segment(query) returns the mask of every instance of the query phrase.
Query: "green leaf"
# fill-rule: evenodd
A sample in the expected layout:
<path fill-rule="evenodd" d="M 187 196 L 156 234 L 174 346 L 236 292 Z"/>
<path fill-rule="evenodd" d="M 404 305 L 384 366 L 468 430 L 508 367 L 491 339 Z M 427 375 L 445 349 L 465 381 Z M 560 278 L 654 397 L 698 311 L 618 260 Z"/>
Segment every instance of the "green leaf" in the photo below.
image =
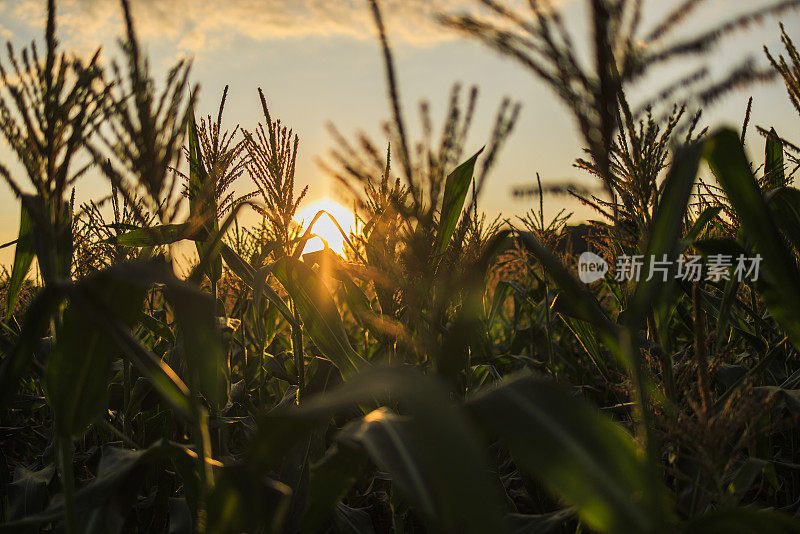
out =
<path fill-rule="evenodd" d="M 334 415 L 351 412 L 361 405 L 373 405 L 390 399 L 398 403 L 401 413 L 408 416 L 414 428 L 413 435 L 425 440 L 427 447 L 406 451 L 414 457 L 402 460 L 408 465 L 425 466 L 424 477 L 433 499 L 434 518 L 425 517 L 434 524 L 434 530 L 482 533 L 489 532 L 502 533 L 508 530 L 498 490 L 489 474 L 478 436 L 463 414 L 454 408 L 443 385 L 416 371 L 405 368 L 374 368 L 357 375 L 340 387 L 324 394 L 310 398 L 299 407 L 289 404 L 273 411 L 261 420 L 248 457 L 251 466 L 269 469 L 278 464 L 287 452 L 317 429 L 328 425 Z M 422 510 L 431 509 L 431 503 L 419 503 L 420 495 L 405 495 Z M 394 451 L 386 451 L 387 456 L 403 450 L 399 448 Z M 370 423 L 369 415 L 363 422 Z"/>
<path fill-rule="evenodd" d="M 149 399 L 154 393 L 153 381 L 146 377 L 139 377 L 136 381 L 131 392 L 129 401 L 125 409 L 124 416 L 126 421 L 132 421 L 142 410 L 142 406 L 147 400 L 149 404 Z"/>
<path fill-rule="evenodd" d="M 142 325 L 154 335 L 162 338 L 169 343 L 175 343 L 175 338 L 173 333 L 168 325 L 158 320 L 143 311 L 139 319 L 139 320 Z"/>
<path fill-rule="evenodd" d="M 47 362 L 46 377 L 48 402 L 53 410 L 56 427 L 60 435 L 67 438 L 77 436 L 107 407 L 110 366 L 118 351 L 113 339 L 75 303 L 74 299 L 80 299 L 102 309 L 110 321 L 118 322 L 122 327 L 130 328 L 139 316 L 147 287 L 128 278 L 123 267 L 99 272 L 78 284 L 71 293 L 71 302 L 65 311 L 56 332 L 56 343 Z"/>
<path fill-rule="evenodd" d="M 191 376 L 191 384 L 213 405 L 218 409 L 224 407 L 228 398 L 228 380 L 229 372 L 223 351 L 221 334 L 218 328 L 213 297 L 175 278 L 167 287 L 167 298 L 174 308 L 176 321 L 182 333 L 182 341 L 187 369 Z"/>
<path fill-rule="evenodd" d="M 98 305 L 104 300 L 88 299 L 81 293 L 74 291 L 70 293 L 71 303 L 79 306 L 82 314 L 86 316 L 87 320 L 94 323 L 106 333 L 125 357 L 134 363 L 143 375 L 151 379 L 156 389 L 178 414 L 189 422 L 196 423 L 194 405 L 189 395 L 189 391 L 183 382 L 164 360 L 153 354 L 125 324 L 115 319 L 114 314 L 108 311 L 105 306 Z M 172 273 L 164 270 L 161 266 L 151 262 L 133 262 L 122 264 L 113 268 L 118 276 L 129 282 L 139 284 L 147 289 L 154 283 L 172 284 L 176 279 Z"/>
<path fill-rule="evenodd" d="M 537 258 L 550 275 L 560 291 L 561 306 L 570 311 L 569 315 L 585 321 L 592 325 L 610 347 L 617 347 L 618 328 L 608 317 L 595 298 L 588 290 L 585 285 L 578 281 L 556 257 L 530 232 L 517 232 L 519 242 Z"/>
<path fill-rule="evenodd" d="M 738 507 L 736 508 L 721 508 L 703 515 L 688 522 L 683 530 L 683 534 L 751 534 L 755 532 L 761 532 L 773 534 L 792 534 L 800 531 L 800 520 L 780 512 L 747 507 Z"/>
<path fill-rule="evenodd" d="M 206 532 L 213 534 L 255 532 L 280 533 L 284 521 L 292 490 L 280 482 L 264 477 L 257 476 L 245 465 L 224 466 L 219 472 L 208 502 L 208 523 Z"/>
<path fill-rule="evenodd" d="M 595 332 L 591 325 L 585 321 L 560 314 L 558 315 L 564 322 L 568 328 L 575 336 L 593 363 L 598 369 L 604 379 L 608 380 L 607 367 L 600 349 Z"/>
<path fill-rule="evenodd" d="M 690 243 L 696 239 L 707 225 L 718 216 L 722 208 L 721 206 L 713 206 L 705 209 L 694 222 L 687 235 L 686 241 Z"/>
<path fill-rule="evenodd" d="M 491 329 L 494 323 L 496 318 L 501 316 L 503 307 L 507 298 L 511 295 L 513 288 L 507 281 L 501 280 L 497 284 L 494 290 L 491 307 L 486 320 L 488 329 Z"/>
<path fill-rule="evenodd" d="M 766 138 L 765 153 L 764 178 L 768 189 L 773 189 L 785 185 L 786 181 L 785 177 L 784 162 L 783 145 L 775 129 L 771 128 Z"/>
<path fill-rule="evenodd" d="M 63 202 L 61 213 L 56 213 L 55 198 L 45 201 L 40 197 L 23 196 L 22 201 L 28 204 L 27 209 L 34 224 L 34 239 L 39 269 L 46 285 L 58 281 L 69 281 L 71 273 L 73 248 L 72 229 L 72 214 L 70 202 Z"/>
<path fill-rule="evenodd" d="M 551 382 L 528 377 L 512 379 L 493 390 L 478 396 L 468 403 L 478 420 L 507 445 L 519 469 L 528 474 L 537 477 L 570 504 L 576 506 L 583 521 L 594 530 L 601 532 L 655 532 L 666 530 L 672 519 L 668 494 L 657 474 L 647 463 L 631 437 L 618 425 L 598 413 L 596 409 L 569 394 Z"/>
<path fill-rule="evenodd" d="M 21 520 L 45 509 L 48 501 L 48 489 L 54 477 L 55 467 L 51 464 L 37 471 L 30 470 L 21 465 L 15 468 L 13 481 L 7 487 L 9 506 L 9 521 Z"/>
<path fill-rule="evenodd" d="M 306 505 L 301 524 L 301 533 L 316 533 L 329 515 L 331 511 L 357 481 L 367 464 L 367 456 L 360 447 L 355 447 L 342 443 L 334 443 L 322 459 L 311 467 Z"/>
<path fill-rule="evenodd" d="M 642 272 L 649 274 L 650 262 L 654 260 L 659 261 L 666 255 L 668 260 L 674 260 L 678 253 L 682 227 L 693 185 L 697 176 L 702 149 L 702 144 L 693 144 L 683 149 L 676 154 L 667 174 L 652 227 L 648 236 L 648 242 L 645 254 L 645 264 Z M 639 282 L 625 312 L 625 322 L 637 331 L 654 302 L 662 306 L 667 306 L 664 296 L 670 293 L 675 278 L 670 276 L 668 282 L 664 283 L 662 277 L 657 273 L 649 280 L 645 279 Z"/>
<path fill-rule="evenodd" d="M 482 147 L 478 152 L 454 169 L 446 178 L 445 187 L 434 249 L 434 254 L 437 258 L 442 255 L 449 244 L 459 219 L 474 172 L 474 168 L 478 157 L 483 150 Z"/>
<path fill-rule="evenodd" d="M 780 187 L 766 193 L 765 197 L 777 226 L 787 238 L 797 251 L 800 251 L 800 190 L 789 187 Z"/>
<path fill-rule="evenodd" d="M 189 238 L 190 227 L 188 223 L 175 223 L 173 224 L 166 224 L 143 228 L 137 228 L 129 231 L 113 239 L 119 245 L 131 247 L 150 247 L 171 244 Z"/>
<path fill-rule="evenodd" d="M 77 491 L 75 496 L 76 506 L 81 523 L 81 532 L 122 531 L 122 526 L 135 505 L 137 500 L 137 491 L 149 469 L 167 462 L 172 462 L 180 471 L 193 469 L 193 453 L 181 445 L 161 440 L 144 450 L 134 451 L 112 447 L 105 448 L 99 462 L 97 475 L 89 484 Z M 5 532 L 30 531 L 30 527 L 58 521 L 64 517 L 64 499 L 53 499 L 46 510 L 0 526 L 0 531 Z"/>
<path fill-rule="evenodd" d="M 376 328 L 374 322 L 363 319 L 375 315 L 369 299 L 362 289 L 358 286 L 352 276 L 347 263 L 330 249 L 326 248 L 318 251 L 307 253 L 302 256 L 303 262 L 311 267 L 318 265 L 319 271 L 333 277 L 342 284 L 344 299 L 354 318 L 362 327 L 368 330 L 378 339 L 382 338 L 383 332 Z"/>
<path fill-rule="evenodd" d="M 370 514 L 364 509 L 360 509 L 352 508 L 340 503 L 334 508 L 334 517 L 338 534 L 375 534 L 374 526 Z"/>
<path fill-rule="evenodd" d="M 51 319 L 64 297 L 63 292 L 54 287 L 45 287 L 33 300 L 27 309 L 20 333 L 10 354 L 0 362 L 0 407 L 6 407 L 11 399 L 17 392 L 19 382 L 32 362 L 34 354 L 42 338 L 47 334 Z"/>
<path fill-rule="evenodd" d="M 748 160 L 739 141 L 738 135 L 732 130 L 724 129 L 709 138 L 705 144 L 706 157 L 712 170 L 738 215 L 747 238 L 755 245 L 755 251 L 763 257 L 757 286 L 771 314 L 787 334 L 795 347 L 800 347 L 800 316 L 797 305 L 800 300 L 800 275 L 792 255 L 783 242 L 779 231 L 750 169 Z"/>
<path fill-rule="evenodd" d="M 728 486 L 729 496 L 728 500 L 733 504 L 738 504 L 748 491 L 749 491 L 753 484 L 766 470 L 774 467 L 769 461 L 752 457 L 748 457 L 737 470 Z"/>
<path fill-rule="evenodd" d="M 27 207 L 26 206 L 27 202 L 23 201 L 20 208 L 20 224 L 18 237 L 15 249 L 15 253 L 11 276 L 8 281 L 5 319 L 8 320 L 12 314 L 24 281 L 28 273 L 35 254 L 34 225 Z"/>
<path fill-rule="evenodd" d="M 313 270 L 302 262 L 290 257 L 285 257 L 274 264 L 272 272 L 290 295 L 302 319 L 304 328 L 325 357 L 331 360 L 339 369 L 345 379 L 350 377 L 370 364 L 357 354 L 350 343 L 337 307 L 328 289 Z"/>
<path fill-rule="evenodd" d="M 31 238 L 37 258 L 39 270 L 46 285 L 54 282 L 69 281 L 71 272 L 73 247 L 72 238 L 72 214 L 70 202 L 63 202 L 61 212 L 56 213 L 55 197 L 47 201 L 38 196 L 30 195 L 21 195 L 20 200 L 22 205 L 21 222 L 21 229 L 26 234 L 23 238 L 22 247 L 23 256 L 20 258 L 18 276 L 24 277 L 30 264 L 26 258 L 30 245 Z"/>
<path fill-rule="evenodd" d="M 190 219 L 198 226 L 204 225 L 213 237 L 219 230 L 219 221 L 217 215 L 217 206 L 216 185 L 209 175 L 204 165 L 194 111 L 193 104 L 188 114 L 188 136 L 190 177 L 189 175 L 190 207 Z M 199 240 L 195 243 L 201 262 L 207 264 L 206 273 L 212 282 L 217 282 L 221 278 L 222 262 L 219 252 L 212 249 L 209 245 L 209 240 L 203 241 Z M 214 256 L 208 259 L 209 254 Z"/>
<path fill-rule="evenodd" d="M 295 320 L 293 314 L 286 304 L 275 291 L 266 284 L 266 280 L 272 269 L 272 266 L 265 266 L 256 271 L 228 245 L 223 242 L 221 252 L 227 266 L 246 284 L 254 291 L 254 300 L 260 301 L 261 297 L 266 297 L 278 310 L 290 324 L 294 324 Z"/>
<path fill-rule="evenodd" d="M 421 514 L 433 522 L 437 521 L 442 493 L 447 491 L 457 480 L 447 480 L 448 469 L 433 458 L 426 446 L 426 436 L 420 434 L 419 429 L 409 417 L 400 416 L 391 412 L 384 407 L 367 414 L 362 420 L 352 422 L 341 431 L 337 439 L 344 442 L 361 446 L 379 469 L 391 477 L 393 484 L 404 498 Z M 447 449 L 451 446 L 458 447 L 458 443 L 453 443 L 448 436 L 440 435 L 435 441 L 439 447 Z M 427 436 L 428 440 L 434 436 Z"/>

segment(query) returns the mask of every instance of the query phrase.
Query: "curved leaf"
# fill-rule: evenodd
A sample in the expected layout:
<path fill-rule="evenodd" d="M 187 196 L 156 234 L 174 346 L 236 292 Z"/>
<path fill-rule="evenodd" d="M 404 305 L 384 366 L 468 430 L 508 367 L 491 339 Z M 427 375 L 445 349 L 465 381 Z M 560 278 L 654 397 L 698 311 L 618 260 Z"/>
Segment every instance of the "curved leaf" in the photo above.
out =
<path fill-rule="evenodd" d="M 290 295 L 303 321 L 304 328 L 325 357 L 331 360 L 339 369 L 345 378 L 352 376 L 359 370 L 367 366 L 368 362 L 356 353 L 350 343 L 337 307 L 328 289 L 313 270 L 302 262 L 290 257 L 285 257 L 274 264 L 272 272 Z"/>
<path fill-rule="evenodd" d="M 669 260 L 674 260 L 678 253 L 681 230 L 694 182 L 697 176 L 702 150 L 702 144 L 695 144 L 687 147 L 676 154 L 667 174 L 652 227 L 649 233 L 643 273 L 649 273 L 651 261 L 661 260 L 665 254 Z M 674 283 L 672 276 L 666 284 L 660 276 L 655 275 L 649 280 L 645 279 L 639 282 L 625 312 L 626 323 L 637 330 L 655 301 L 664 307 L 666 299 L 662 297 L 669 292 Z"/>
<path fill-rule="evenodd" d="M 739 217 L 747 238 L 754 243 L 756 251 L 762 258 L 760 274 L 757 285 L 771 314 L 786 332 L 795 347 L 800 347 L 800 316 L 797 305 L 800 300 L 800 274 L 792 255 L 782 241 L 778 229 L 753 175 L 737 134 L 732 130 L 724 129 L 709 138 L 705 143 L 706 157 L 714 173 Z"/>
<path fill-rule="evenodd" d="M 800 531 L 800 522 L 795 518 L 776 511 L 741 507 L 736 508 L 723 508 L 710 512 L 688 522 L 683 530 L 683 534 L 751 534 L 755 532 L 768 532 L 772 534 L 790 534 Z"/>
<path fill-rule="evenodd" d="M 220 470 L 213 489 L 209 497 L 208 510 L 209 523 L 206 532 L 215 534 L 249 532 L 279 533 L 284 522 L 292 490 L 280 482 L 264 477 L 255 476 L 251 470 L 242 465 L 225 466 Z M 268 527 L 265 531 L 263 525 Z"/>
<path fill-rule="evenodd" d="M 632 438 L 619 426 L 599 414 L 595 408 L 571 396 L 553 383 L 528 377 L 510 380 L 495 389 L 478 396 L 468 403 L 478 420 L 507 444 L 519 468 L 530 475 L 536 476 L 571 504 L 577 507 L 582 518 L 592 529 L 602 532 L 657 532 L 666 530 L 672 519 L 667 493 L 657 474 L 647 463 Z"/>
<path fill-rule="evenodd" d="M 774 128 L 771 128 L 766 137 L 765 152 L 764 179 L 768 188 L 772 189 L 784 185 L 786 181 L 785 176 L 783 146 L 780 138 Z"/>
<path fill-rule="evenodd" d="M 118 349 L 112 337 L 85 313 L 75 302 L 71 302 L 65 311 L 56 331 L 56 343 L 47 362 L 46 377 L 48 402 L 53 410 L 57 430 L 64 437 L 78 436 L 107 406 L 110 367 Z M 108 320 L 117 322 L 124 328 L 130 328 L 139 316 L 147 286 L 125 276 L 125 269 L 117 268 L 99 272 L 74 287 L 73 295 L 78 293 L 83 300 L 102 306 L 108 315 Z"/>
<path fill-rule="evenodd" d="M 228 380 L 229 372 L 222 347 L 222 339 L 216 317 L 214 299 L 207 293 L 200 291 L 174 278 L 167 287 L 167 298 L 174 308 L 176 320 L 182 334 L 182 341 L 188 372 L 192 374 L 193 387 L 199 388 L 199 392 L 218 409 L 224 407 L 228 398 Z"/>
<path fill-rule="evenodd" d="M 768 192 L 765 196 L 767 202 L 777 225 L 796 250 L 800 251 L 800 190 L 789 187 L 781 187 Z"/>
<path fill-rule="evenodd" d="M 435 257 L 441 256 L 449 244 L 459 219 L 474 172 L 474 168 L 478 157 L 483 150 L 482 147 L 478 152 L 454 169 L 446 178 L 445 187 L 434 249 Z"/>
<path fill-rule="evenodd" d="M 5 319 L 8 320 L 12 314 L 24 281 L 28 273 L 35 254 L 34 228 L 32 219 L 29 212 L 25 201 L 22 201 L 20 209 L 20 221 L 18 237 L 16 242 L 14 260 L 11 275 L 8 281 L 6 303 L 6 310 Z"/>
<path fill-rule="evenodd" d="M 290 324 L 294 324 L 295 320 L 293 314 L 286 304 L 275 291 L 266 284 L 266 279 L 271 271 L 271 267 L 263 267 L 257 271 L 252 267 L 227 244 L 222 243 L 221 254 L 227 266 L 246 284 L 254 291 L 254 300 L 259 300 L 259 304 L 262 297 L 266 297 L 281 313 Z"/>
<path fill-rule="evenodd" d="M 307 500 L 301 523 L 301 532 L 306 533 L 318 532 L 319 528 L 339 501 L 343 498 L 355 483 L 367 464 L 367 456 L 361 448 L 349 446 L 342 443 L 335 443 L 320 461 L 311 466 Z"/>
<path fill-rule="evenodd" d="M 216 185 L 206 169 L 203 160 L 194 111 L 193 104 L 188 113 L 188 149 L 189 165 L 190 217 L 196 225 L 205 225 L 213 237 L 219 230 L 219 221 L 217 215 L 217 206 Z M 218 251 L 213 250 L 210 244 L 210 240 L 201 241 L 197 240 L 195 244 L 201 263 L 207 263 L 206 273 L 212 282 L 217 282 L 221 278 L 222 260 Z M 209 254 L 214 256 L 208 259 Z"/>
<path fill-rule="evenodd" d="M 190 226 L 187 222 L 170 224 L 157 225 L 152 227 L 133 229 L 113 239 L 119 245 L 131 247 L 148 247 L 171 244 L 189 238 Z"/>
<path fill-rule="evenodd" d="M 477 435 L 463 414 L 453 406 L 444 387 L 432 379 L 414 370 L 403 368 L 374 368 L 357 375 L 337 389 L 309 399 L 301 406 L 287 405 L 270 413 L 261 421 L 249 455 L 250 465 L 267 469 L 277 464 L 284 455 L 316 429 L 328 424 L 335 414 L 351 412 L 361 405 L 372 405 L 390 399 L 397 402 L 413 427 L 414 439 L 424 440 L 425 448 L 406 451 L 414 456 L 403 461 L 408 465 L 424 466 L 423 481 L 433 496 L 436 516 L 433 520 L 437 530 L 480 533 L 493 532 L 499 534 L 509 531 L 498 490 L 490 477 Z M 418 504 L 419 495 L 405 495 L 413 503 Z M 370 423 L 369 415 L 364 421 Z"/>
<path fill-rule="evenodd" d="M 10 354 L 0 362 L 0 407 L 4 407 L 17 392 L 19 382 L 32 362 L 34 353 L 41 340 L 47 333 L 50 326 L 51 318 L 64 298 L 63 292 L 53 287 L 45 287 L 33 300 L 27 309 L 20 333 Z"/>
<path fill-rule="evenodd" d="M 181 445 L 164 440 L 160 440 L 144 450 L 134 451 L 111 447 L 104 449 L 98 467 L 97 476 L 87 485 L 76 492 L 75 501 L 81 523 L 81 532 L 89 532 L 91 526 L 99 527 L 103 531 L 120 531 L 128 514 L 136 503 L 137 490 L 147 469 L 166 461 L 181 467 L 185 470 L 191 470 L 194 464 L 193 453 Z M 46 510 L 0 526 L 0 531 L 6 532 L 29 531 L 31 527 L 61 520 L 64 515 L 64 499 L 53 499 Z"/>

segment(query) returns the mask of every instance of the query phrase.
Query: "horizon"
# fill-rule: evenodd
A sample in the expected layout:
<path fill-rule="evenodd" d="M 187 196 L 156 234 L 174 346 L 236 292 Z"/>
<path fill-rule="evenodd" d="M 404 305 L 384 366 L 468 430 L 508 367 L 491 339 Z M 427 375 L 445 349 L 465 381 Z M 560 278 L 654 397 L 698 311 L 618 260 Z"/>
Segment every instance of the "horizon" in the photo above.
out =
<path fill-rule="evenodd" d="M 318 166 L 334 143 L 326 125 L 332 124 L 348 139 L 361 130 L 375 141 L 385 139 L 380 125 L 390 117 L 381 52 L 366 2 L 331 3 L 315 0 L 296 3 L 274 0 L 263 10 L 258 2 L 235 0 L 215 23 L 203 14 L 220 13 L 218 1 L 164 5 L 149 1 L 133 2 L 134 18 L 157 80 L 178 57 L 193 57 L 192 79 L 200 88 L 196 113 L 201 116 L 216 112 L 224 85 L 231 85 L 223 125 L 252 129 L 261 116 L 256 87 L 263 87 L 272 112 L 300 136 L 297 170 L 298 187 L 311 186 L 301 209 L 329 197 L 347 206 L 330 177 Z M 520 118 L 484 188 L 479 207 L 491 218 L 499 215 L 511 219 L 539 206 L 535 198 L 514 198 L 513 187 L 535 184 L 537 171 L 545 184 L 567 180 L 594 187 L 598 182 L 572 165 L 581 154 L 579 134 L 565 107 L 546 86 L 515 63 L 440 26 L 430 18 L 439 9 L 453 13 L 477 3 L 457 0 L 387 2 L 388 34 L 394 53 L 404 114 L 414 139 L 419 138 L 418 102 L 429 100 L 435 132 L 441 127 L 452 83 L 461 83 L 463 100 L 472 84 L 480 88 L 476 114 L 465 152 L 478 149 L 490 134 L 496 107 L 505 95 L 523 104 Z M 117 53 L 116 39 L 122 28 L 117 2 L 74 0 L 59 3 L 57 26 L 62 48 L 84 54 L 101 45 L 106 66 Z M 701 123 L 715 128 L 727 124 L 740 129 L 748 97 L 754 97 L 751 125 L 774 127 L 792 141 L 792 109 L 782 84 L 776 81 L 735 90 L 704 112 Z M 33 39 L 41 43 L 46 2 L 0 0 L 0 35 L 19 49 Z M 765 63 L 762 43 L 779 52 L 778 21 L 768 18 L 760 25 L 729 38 L 721 50 L 705 61 L 723 71 L 726 56 L 737 57 L 748 51 L 761 63 Z M 6 184 L 0 191 L 0 244 L 14 240 L 18 229 L 19 204 Z M 574 212 L 572 225 L 591 219 L 594 212 L 568 197 L 546 198 L 545 214 L 550 217 L 563 208 Z M 77 204 L 107 195 L 107 182 L 92 171 L 77 184 Z M 748 4 L 746 0 L 714 2 L 697 17 L 736 13 Z M 576 0 L 566 0 L 567 25 L 580 34 L 581 7 Z M 0 159 L 22 183 L 21 169 L 4 140 L 0 144 Z M 764 140 L 751 130 L 747 147 L 751 156 L 763 153 Z M 792 11 L 781 18 L 789 31 L 798 26 L 800 14 Z M 646 80 L 632 98 L 648 94 L 659 80 Z M 0 264 L 7 265 L 13 261 L 13 246 L 0 250 Z M 235 189 L 241 193 L 251 190 L 244 175 Z M 665 9 L 646 2 L 650 14 Z M 694 31 L 703 25 L 696 20 L 686 26 Z M 169 24 L 175 17 L 184 17 L 178 24 Z"/>

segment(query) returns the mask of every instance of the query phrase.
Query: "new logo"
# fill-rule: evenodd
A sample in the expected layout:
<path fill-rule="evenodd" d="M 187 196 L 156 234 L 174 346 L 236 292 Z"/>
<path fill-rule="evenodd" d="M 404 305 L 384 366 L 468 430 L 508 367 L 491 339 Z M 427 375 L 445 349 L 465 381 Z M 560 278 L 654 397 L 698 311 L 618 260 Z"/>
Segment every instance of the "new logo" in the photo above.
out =
<path fill-rule="evenodd" d="M 578 266 L 578 275 L 580 280 L 587 284 L 603 278 L 608 271 L 609 267 L 605 259 L 591 252 L 587 251 L 579 255 Z"/>

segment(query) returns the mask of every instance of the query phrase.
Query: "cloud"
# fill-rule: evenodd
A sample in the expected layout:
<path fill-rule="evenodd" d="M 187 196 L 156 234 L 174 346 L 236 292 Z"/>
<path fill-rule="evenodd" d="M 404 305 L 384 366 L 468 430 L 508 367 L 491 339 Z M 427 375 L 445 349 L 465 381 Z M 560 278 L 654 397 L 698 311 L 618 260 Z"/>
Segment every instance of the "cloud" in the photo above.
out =
<path fill-rule="evenodd" d="M 369 8 L 364 0 L 170 0 L 132 0 L 132 5 L 138 31 L 144 39 L 165 39 L 181 51 L 192 53 L 215 48 L 241 36 L 255 40 L 286 39 L 314 36 L 345 36 L 357 39 L 371 39 L 375 35 Z M 472 0 L 384 0 L 382 4 L 393 41 L 418 45 L 430 44 L 454 38 L 453 34 L 437 25 L 434 19 L 435 13 L 461 11 L 477 4 Z M 83 51 L 114 38 L 121 30 L 120 8 L 118 0 L 61 0 L 58 4 L 60 34 L 65 43 Z M 41 0 L 0 0 L 0 11 L 6 20 L 14 20 L 18 28 L 8 28 L 15 33 L 19 29 L 42 28 L 45 20 L 45 2 Z"/>

